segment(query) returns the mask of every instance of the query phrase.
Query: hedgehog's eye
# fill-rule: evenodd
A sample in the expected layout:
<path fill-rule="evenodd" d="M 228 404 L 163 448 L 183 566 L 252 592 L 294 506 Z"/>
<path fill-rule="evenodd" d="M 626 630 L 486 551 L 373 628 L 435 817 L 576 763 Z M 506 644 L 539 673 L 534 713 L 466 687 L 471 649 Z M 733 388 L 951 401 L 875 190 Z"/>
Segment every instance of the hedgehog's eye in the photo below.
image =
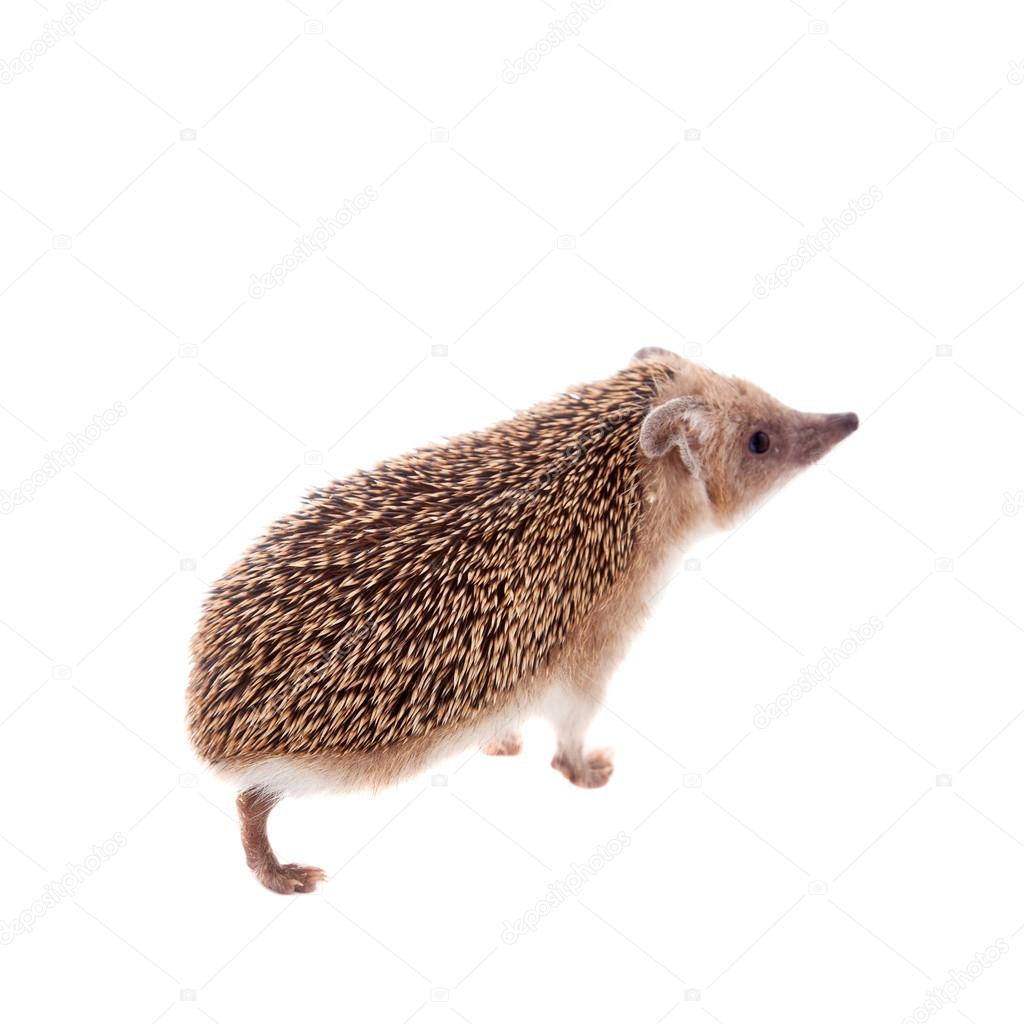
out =
<path fill-rule="evenodd" d="M 763 454 L 768 451 L 770 444 L 770 440 L 768 434 L 763 431 L 757 431 L 750 436 L 748 443 L 748 447 L 751 452 L 757 454 Z"/>

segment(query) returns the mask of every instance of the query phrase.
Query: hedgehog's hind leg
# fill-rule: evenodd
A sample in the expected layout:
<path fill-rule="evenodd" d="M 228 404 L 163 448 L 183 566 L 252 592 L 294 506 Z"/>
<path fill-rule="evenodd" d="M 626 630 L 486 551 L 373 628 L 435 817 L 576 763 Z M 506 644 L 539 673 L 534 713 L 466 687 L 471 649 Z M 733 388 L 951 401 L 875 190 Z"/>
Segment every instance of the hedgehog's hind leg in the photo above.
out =
<path fill-rule="evenodd" d="M 584 751 L 583 742 L 586 730 L 599 705 L 596 695 L 568 680 L 554 683 L 546 696 L 543 710 L 556 729 L 557 749 L 551 765 L 574 784 L 584 788 L 599 788 L 607 783 L 613 771 L 612 751 L 605 749 Z"/>
<path fill-rule="evenodd" d="M 243 846 L 245 850 L 247 863 L 261 883 L 272 891 L 285 894 L 314 892 L 318 882 L 326 881 L 327 875 L 319 868 L 295 864 L 281 865 L 271 848 L 267 832 L 267 823 L 270 812 L 280 799 L 282 795 L 259 787 L 253 787 L 239 793 L 236 803 L 238 808 Z"/>

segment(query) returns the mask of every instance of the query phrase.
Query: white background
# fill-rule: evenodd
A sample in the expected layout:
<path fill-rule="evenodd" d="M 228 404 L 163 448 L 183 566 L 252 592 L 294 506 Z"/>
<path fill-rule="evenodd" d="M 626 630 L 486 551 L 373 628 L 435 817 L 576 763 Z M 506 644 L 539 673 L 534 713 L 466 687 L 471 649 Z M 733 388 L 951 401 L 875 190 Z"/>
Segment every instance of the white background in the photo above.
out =
<path fill-rule="evenodd" d="M 0 234 L 0 487 L 9 499 L 71 435 L 120 402 L 125 414 L 0 520 L 0 922 L 0 976 L 9 1019 L 129 1022 L 630 1020 L 640 1024 L 901 1021 L 998 939 L 1009 950 L 930 1016 L 988 1024 L 1020 1019 L 1024 952 L 1024 732 L 1021 643 L 1024 171 L 1024 12 L 1014 3 L 755 2 L 722 4 L 610 0 L 571 38 L 538 57 L 537 44 L 571 9 L 558 3 L 107 0 L 17 74 L 12 63 L 67 9 L 54 2 L 6 0 L 0 19 Z M 755 381 L 799 409 L 859 412 L 862 429 L 730 535 L 709 538 L 671 585 L 617 676 L 594 736 L 617 748 L 617 773 L 603 791 L 579 791 L 548 767 L 553 737 L 538 723 L 519 759 L 463 758 L 381 795 L 293 801 L 275 811 L 270 831 L 281 858 L 321 865 L 333 875 L 321 894 L 286 898 L 262 890 L 244 866 L 230 790 L 201 772 L 182 733 L 188 643 L 204 590 L 273 518 L 294 508 L 306 488 L 431 440 L 487 424 L 582 380 L 609 375 L 644 344 L 664 345 Z M 370 187 L 378 197 L 328 244 L 257 300 L 249 289 L 325 217 Z M 764 299 L 752 288 L 870 187 L 883 199 Z M 766 729 L 754 715 L 874 615 L 882 627 Z M 620 831 L 629 843 L 564 900 L 552 891 Z M 61 899 L 51 884 L 118 833 L 124 844 Z M 508 943 L 502 933 L 547 898 L 535 929 Z M 508 68 L 528 54 L 536 67 L 515 80 Z"/>

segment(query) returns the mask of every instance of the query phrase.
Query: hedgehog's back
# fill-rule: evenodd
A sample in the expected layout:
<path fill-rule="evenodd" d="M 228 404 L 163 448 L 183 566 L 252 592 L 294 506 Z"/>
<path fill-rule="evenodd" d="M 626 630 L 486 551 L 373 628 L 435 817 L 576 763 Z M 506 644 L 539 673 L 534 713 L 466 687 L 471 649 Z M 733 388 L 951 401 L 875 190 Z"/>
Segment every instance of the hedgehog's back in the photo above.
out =
<path fill-rule="evenodd" d="M 200 756 L 214 762 L 276 754 L 367 751 L 461 725 L 512 700 L 518 688 L 554 656 L 569 633 L 627 564 L 643 511 L 640 462 L 635 439 L 665 367 L 645 364 L 579 389 L 492 428 L 385 462 L 310 494 L 301 510 L 278 521 L 212 589 L 194 640 L 189 709 L 189 729 Z"/>

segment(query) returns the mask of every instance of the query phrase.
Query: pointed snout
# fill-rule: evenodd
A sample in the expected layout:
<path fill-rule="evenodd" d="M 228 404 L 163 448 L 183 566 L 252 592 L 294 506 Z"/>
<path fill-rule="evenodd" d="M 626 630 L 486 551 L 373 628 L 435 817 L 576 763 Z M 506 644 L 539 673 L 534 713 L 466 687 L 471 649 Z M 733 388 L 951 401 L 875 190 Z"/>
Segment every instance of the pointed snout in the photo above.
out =
<path fill-rule="evenodd" d="M 836 441 L 842 440 L 847 436 L 858 429 L 859 421 L 857 414 L 850 412 L 838 414 L 828 414 L 826 417 L 827 428 L 837 434 Z"/>
<path fill-rule="evenodd" d="M 858 416 L 852 412 L 833 414 L 804 414 L 804 424 L 798 434 L 797 443 L 797 459 L 803 463 L 807 464 L 817 461 L 841 441 L 858 429 L 859 421 Z"/>

